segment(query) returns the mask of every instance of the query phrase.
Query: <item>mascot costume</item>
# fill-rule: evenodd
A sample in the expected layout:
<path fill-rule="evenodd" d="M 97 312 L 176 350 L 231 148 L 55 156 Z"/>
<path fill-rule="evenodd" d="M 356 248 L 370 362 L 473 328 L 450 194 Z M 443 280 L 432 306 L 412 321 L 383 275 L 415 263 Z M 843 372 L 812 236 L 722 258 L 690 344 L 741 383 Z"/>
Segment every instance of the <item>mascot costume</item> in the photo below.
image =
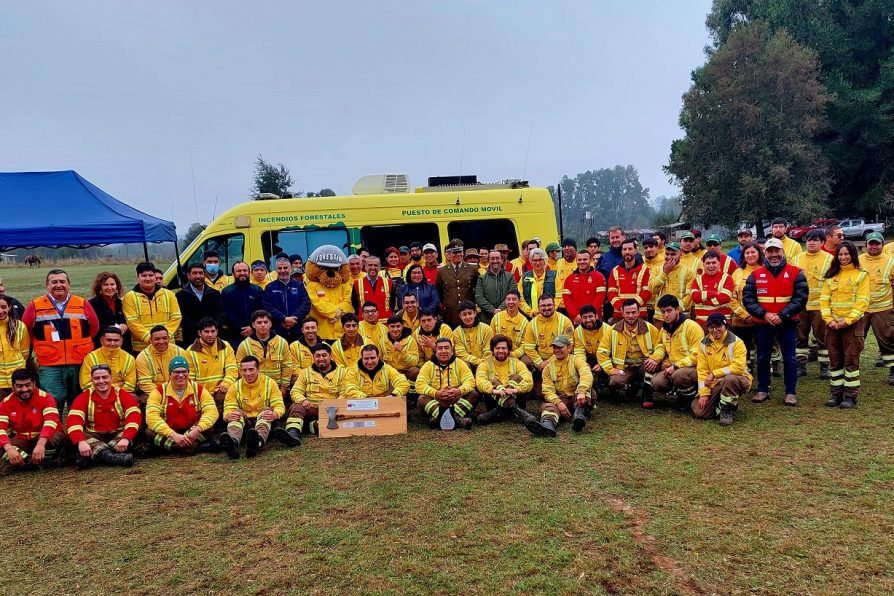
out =
<path fill-rule="evenodd" d="M 341 338 L 343 332 L 340 318 L 343 314 L 354 311 L 351 304 L 352 278 L 345 254 L 338 247 L 331 245 L 323 245 L 312 252 L 306 265 L 304 278 L 306 287 L 312 306 L 310 316 L 317 320 L 319 337 L 328 343 Z"/>

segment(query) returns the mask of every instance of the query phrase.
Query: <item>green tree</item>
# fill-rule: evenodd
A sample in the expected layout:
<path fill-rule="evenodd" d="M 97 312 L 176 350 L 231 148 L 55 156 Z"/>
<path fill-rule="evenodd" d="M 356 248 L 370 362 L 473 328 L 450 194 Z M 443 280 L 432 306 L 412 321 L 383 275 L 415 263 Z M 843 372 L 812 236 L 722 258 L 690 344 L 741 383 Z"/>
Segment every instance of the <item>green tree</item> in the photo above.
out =
<path fill-rule="evenodd" d="M 306 197 L 310 198 L 317 197 L 329 197 L 336 196 L 336 193 L 331 189 L 327 188 L 323 188 L 318 192 L 307 192 Z"/>
<path fill-rule="evenodd" d="M 636 168 L 632 165 L 607 168 L 579 173 L 573 178 L 564 176 L 560 183 L 562 190 L 562 209 L 565 235 L 583 240 L 596 232 L 617 225 L 629 228 L 648 226 L 654 213 L 654 209 L 649 202 L 649 190 L 641 185 Z M 554 201 L 558 206 L 556 189 L 550 187 Z M 585 215 L 588 210 L 592 218 L 586 220 Z"/>
<path fill-rule="evenodd" d="M 294 183 L 286 166 L 281 163 L 274 165 L 265 161 L 260 153 L 255 162 L 255 168 L 254 179 L 251 193 L 253 197 L 257 198 L 261 193 L 272 193 L 282 197 L 292 192 L 290 190 Z M 300 191 L 292 194 L 296 196 L 301 194 Z"/>
<path fill-rule="evenodd" d="M 813 50 L 819 60 L 819 77 L 829 95 L 828 126 L 823 129 L 819 138 L 823 152 L 830 165 L 833 207 L 839 215 L 872 215 L 884 202 L 884 197 L 894 191 L 894 4 L 889 0 L 839 0 L 824 2 L 810 2 L 802 0 L 715 0 L 706 23 L 714 38 L 713 51 L 717 51 L 729 41 L 734 31 L 750 23 L 763 23 L 772 32 L 785 30 L 800 44 Z"/>
<path fill-rule="evenodd" d="M 817 76 L 817 64 L 813 53 L 797 44 L 783 29 L 771 34 L 763 23 L 752 23 L 735 27 L 724 44 L 711 54 L 707 64 L 693 72 L 693 85 L 684 95 L 680 123 L 687 136 L 673 142 L 667 171 L 683 186 L 683 208 L 689 219 L 732 226 L 741 221 L 754 222 L 759 230 L 763 219 L 774 216 L 805 220 L 823 213 L 830 190 L 826 163 L 815 137 L 824 127 L 825 94 Z"/>
<path fill-rule="evenodd" d="M 678 221 L 682 211 L 682 197 L 678 196 L 671 197 L 661 196 L 655 199 L 656 211 L 651 222 L 653 228 L 670 225 Z"/>
<path fill-rule="evenodd" d="M 199 223 L 192 223 L 183 236 L 180 242 L 182 247 L 186 247 L 207 227 Z"/>

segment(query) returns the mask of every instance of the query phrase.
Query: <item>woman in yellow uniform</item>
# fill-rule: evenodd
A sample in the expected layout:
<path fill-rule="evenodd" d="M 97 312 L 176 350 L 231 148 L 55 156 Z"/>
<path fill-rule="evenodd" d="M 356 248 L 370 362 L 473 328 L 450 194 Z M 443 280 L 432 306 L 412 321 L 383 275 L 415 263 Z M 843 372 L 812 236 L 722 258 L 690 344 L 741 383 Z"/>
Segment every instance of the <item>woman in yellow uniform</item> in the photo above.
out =
<path fill-rule="evenodd" d="M 830 386 L 831 396 L 825 406 L 852 409 L 856 404 L 860 386 L 860 357 L 864 347 L 865 327 L 863 319 L 870 301 L 870 286 L 868 273 L 860 267 L 857 249 L 852 242 L 845 241 L 838 248 L 827 273 L 820 297 L 821 315 L 827 328 L 826 340 L 830 361 Z"/>
<path fill-rule="evenodd" d="M 30 336 L 25 326 L 18 318 L 12 302 L 9 298 L 4 295 L 0 294 L 0 401 L 11 393 L 11 376 L 14 371 L 25 367 L 30 354 Z"/>

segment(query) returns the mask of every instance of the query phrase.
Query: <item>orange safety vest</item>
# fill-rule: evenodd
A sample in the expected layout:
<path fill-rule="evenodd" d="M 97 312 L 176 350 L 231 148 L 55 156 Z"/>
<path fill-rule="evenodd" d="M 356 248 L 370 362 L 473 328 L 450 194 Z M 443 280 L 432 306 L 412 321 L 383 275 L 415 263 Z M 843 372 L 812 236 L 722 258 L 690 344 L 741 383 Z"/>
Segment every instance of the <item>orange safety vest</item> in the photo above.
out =
<path fill-rule="evenodd" d="M 392 280 L 386 276 L 381 276 L 378 278 L 381 284 L 377 283 L 374 291 L 370 284 L 367 275 L 364 275 L 354 282 L 354 286 L 358 300 L 358 308 L 362 313 L 362 307 L 364 302 L 369 301 L 375 302 L 378 306 L 380 318 L 385 319 L 393 314 L 389 307 L 392 288 Z"/>
<path fill-rule="evenodd" d="M 86 300 L 79 296 L 71 295 L 63 313 L 61 315 L 48 296 L 44 295 L 32 300 L 35 310 L 32 344 L 37 356 L 38 364 L 42 366 L 79 365 L 93 349 L 93 342 L 90 333 L 90 325 L 86 313 Z"/>

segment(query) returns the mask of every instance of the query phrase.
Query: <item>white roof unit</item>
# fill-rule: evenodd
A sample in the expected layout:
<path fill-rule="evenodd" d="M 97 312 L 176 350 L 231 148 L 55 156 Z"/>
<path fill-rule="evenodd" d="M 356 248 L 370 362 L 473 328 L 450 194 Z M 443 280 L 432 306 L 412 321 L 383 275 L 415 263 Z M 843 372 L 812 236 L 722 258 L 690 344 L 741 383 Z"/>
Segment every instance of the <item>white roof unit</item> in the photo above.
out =
<path fill-rule="evenodd" d="M 392 193 L 410 193 L 410 183 L 408 175 L 404 174 L 373 174 L 363 176 L 357 180 L 352 189 L 352 195 L 366 195 Z"/>

